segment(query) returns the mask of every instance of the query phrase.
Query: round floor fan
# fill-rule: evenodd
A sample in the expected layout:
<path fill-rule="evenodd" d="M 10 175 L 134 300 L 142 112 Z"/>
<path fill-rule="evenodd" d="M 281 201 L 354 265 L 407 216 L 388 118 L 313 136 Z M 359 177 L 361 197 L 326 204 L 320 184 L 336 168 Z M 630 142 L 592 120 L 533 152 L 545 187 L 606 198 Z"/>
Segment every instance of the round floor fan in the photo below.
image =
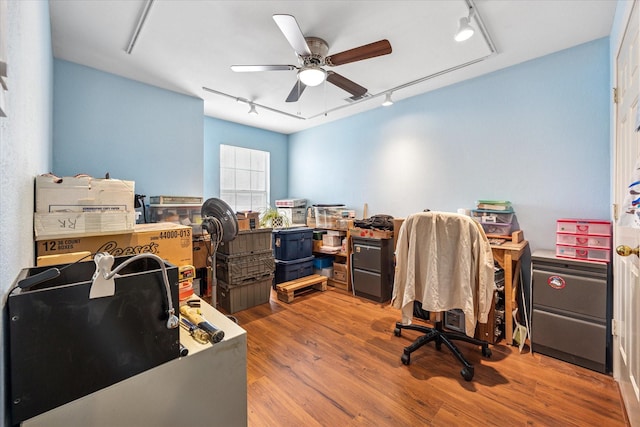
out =
<path fill-rule="evenodd" d="M 211 198 L 206 200 L 201 209 L 202 223 L 202 228 L 208 232 L 211 236 L 211 241 L 225 242 L 234 240 L 238 231 L 238 224 L 236 215 L 230 206 L 222 200 L 217 198 Z"/>
<path fill-rule="evenodd" d="M 217 261 L 216 254 L 220 243 L 234 240 L 238 233 L 238 224 L 236 215 L 232 208 L 223 200 L 216 198 L 211 198 L 206 200 L 201 209 L 202 223 L 202 229 L 208 232 L 211 237 L 211 241 L 212 253 L 211 257 L 212 275 L 212 294 L 217 291 L 216 263 Z M 213 295 L 215 301 L 216 295 Z"/>

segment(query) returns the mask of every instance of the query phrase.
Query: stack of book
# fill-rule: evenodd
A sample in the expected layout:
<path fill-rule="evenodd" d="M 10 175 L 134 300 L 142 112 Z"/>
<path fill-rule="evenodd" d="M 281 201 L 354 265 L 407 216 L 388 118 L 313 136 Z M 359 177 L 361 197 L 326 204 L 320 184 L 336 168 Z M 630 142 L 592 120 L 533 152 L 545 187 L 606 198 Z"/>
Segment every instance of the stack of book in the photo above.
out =
<path fill-rule="evenodd" d="M 503 200 L 478 200 L 476 203 L 477 209 L 472 210 L 472 216 L 476 221 L 480 222 L 487 236 L 494 237 L 510 236 L 512 229 L 512 221 L 514 213 L 511 202 Z"/>

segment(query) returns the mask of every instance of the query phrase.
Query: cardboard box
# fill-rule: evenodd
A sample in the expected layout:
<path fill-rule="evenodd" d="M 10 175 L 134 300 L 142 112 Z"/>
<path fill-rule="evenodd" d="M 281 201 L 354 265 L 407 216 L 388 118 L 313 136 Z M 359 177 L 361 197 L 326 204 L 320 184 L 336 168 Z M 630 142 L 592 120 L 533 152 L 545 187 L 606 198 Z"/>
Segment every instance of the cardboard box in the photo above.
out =
<path fill-rule="evenodd" d="M 175 266 L 192 265 L 192 227 L 169 223 L 153 223 L 151 224 L 137 224 L 133 232 L 124 234 L 77 237 L 67 237 L 37 241 L 36 248 L 37 265 L 41 265 L 40 257 L 84 251 L 88 251 L 92 254 L 99 252 L 107 252 L 114 256 L 134 255 L 147 252 L 157 255 Z"/>
<path fill-rule="evenodd" d="M 211 261 L 207 258 L 212 257 L 213 251 L 210 238 L 207 234 L 207 237 L 196 240 L 192 242 L 193 248 L 193 264 L 196 269 L 205 268 L 211 265 Z"/>
<path fill-rule="evenodd" d="M 237 212 L 236 214 L 238 222 L 239 230 L 251 230 L 256 229 L 260 227 L 259 222 L 259 213 L 250 211 L 243 211 L 241 212 Z"/>
<path fill-rule="evenodd" d="M 51 239 L 69 237 L 78 237 L 98 235 L 107 235 L 125 233 L 129 233 L 134 230 L 135 222 L 135 212 L 112 212 L 66 212 L 44 213 L 35 212 L 34 217 L 34 228 L 35 240 Z"/>
<path fill-rule="evenodd" d="M 362 237 L 380 239 L 387 239 L 392 238 L 394 234 L 393 231 L 359 228 L 355 227 L 350 230 L 351 237 Z"/>
<path fill-rule="evenodd" d="M 88 260 L 91 256 L 91 252 L 87 251 L 81 251 L 79 252 L 74 252 L 66 254 L 62 254 L 42 256 L 38 257 L 38 266 L 49 266 L 63 264 L 68 264 L 80 261 Z"/>
<path fill-rule="evenodd" d="M 341 246 L 342 242 L 342 237 L 340 236 L 331 235 L 325 234 L 322 239 L 323 245 L 323 246 L 332 247 L 337 247 Z"/>
<path fill-rule="evenodd" d="M 36 176 L 35 183 L 35 194 L 36 202 L 35 211 L 39 213 L 70 212 L 106 212 L 111 211 L 134 212 L 134 181 L 127 181 L 116 179 L 98 179 L 87 176 L 58 178 L 48 175 Z"/>
<path fill-rule="evenodd" d="M 333 279 L 337 281 L 343 282 L 347 283 L 347 268 L 346 264 L 338 263 L 334 262 L 333 267 Z"/>
<path fill-rule="evenodd" d="M 250 220 L 248 219 L 237 219 L 238 225 L 238 231 L 244 231 L 251 230 L 250 224 Z"/>

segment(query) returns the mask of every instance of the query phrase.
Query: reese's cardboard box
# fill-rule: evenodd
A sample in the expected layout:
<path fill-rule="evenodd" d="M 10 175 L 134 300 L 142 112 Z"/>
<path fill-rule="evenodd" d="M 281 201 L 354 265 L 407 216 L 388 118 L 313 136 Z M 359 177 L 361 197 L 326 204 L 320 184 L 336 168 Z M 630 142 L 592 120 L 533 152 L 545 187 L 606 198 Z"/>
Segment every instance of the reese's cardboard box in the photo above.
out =
<path fill-rule="evenodd" d="M 175 266 L 192 265 L 192 227 L 173 223 L 163 222 L 164 223 L 136 224 L 132 233 L 76 237 L 66 237 L 36 241 L 36 262 L 37 266 L 50 264 L 48 257 L 57 255 L 81 252 L 89 252 L 93 254 L 100 252 L 107 252 L 115 257 L 120 256 L 136 255 L 142 253 L 151 253 L 157 255 Z"/>

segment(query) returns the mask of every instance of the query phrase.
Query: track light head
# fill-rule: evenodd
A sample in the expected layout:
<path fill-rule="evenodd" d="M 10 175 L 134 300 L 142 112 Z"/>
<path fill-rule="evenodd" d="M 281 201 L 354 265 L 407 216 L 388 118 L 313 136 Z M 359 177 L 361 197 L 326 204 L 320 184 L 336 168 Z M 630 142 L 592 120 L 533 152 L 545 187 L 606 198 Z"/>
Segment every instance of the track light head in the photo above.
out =
<path fill-rule="evenodd" d="M 465 17 L 461 18 L 460 17 L 458 30 L 455 35 L 454 38 L 456 41 L 461 42 L 466 40 L 473 36 L 475 30 L 470 24 L 470 17 Z"/>
<path fill-rule="evenodd" d="M 383 103 L 382 102 L 382 106 L 389 106 L 393 105 L 394 102 L 393 101 L 391 98 L 392 93 L 391 92 L 387 92 L 385 96 L 385 99 Z"/>
<path fill-rule="evenodd" d="M 257 110 L 256 109 L 255 104 L 251 103 L 250 104 L 250 110 L 248 112 L 249 115 L 257 116 L 258 114 Z"/>

